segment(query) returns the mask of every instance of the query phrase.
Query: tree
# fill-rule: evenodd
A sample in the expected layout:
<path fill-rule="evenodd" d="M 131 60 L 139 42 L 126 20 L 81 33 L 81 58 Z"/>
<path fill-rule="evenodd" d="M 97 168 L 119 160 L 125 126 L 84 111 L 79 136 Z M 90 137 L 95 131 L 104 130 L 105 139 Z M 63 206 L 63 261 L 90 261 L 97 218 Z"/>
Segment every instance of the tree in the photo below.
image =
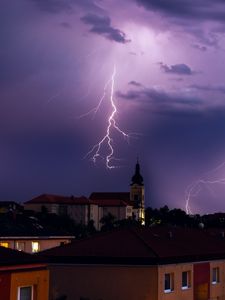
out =
<path fill-rule="evenodd" d="M 101 231 L 106 231 L 111 230 L 113 229 L 115 224 L 114 225 L 115 220 L 115 216 L 114 216 L 110 213 L 108 213 L 108 214 L 102 217 L 100 221 L 101 225 L 102 223 Z"/>

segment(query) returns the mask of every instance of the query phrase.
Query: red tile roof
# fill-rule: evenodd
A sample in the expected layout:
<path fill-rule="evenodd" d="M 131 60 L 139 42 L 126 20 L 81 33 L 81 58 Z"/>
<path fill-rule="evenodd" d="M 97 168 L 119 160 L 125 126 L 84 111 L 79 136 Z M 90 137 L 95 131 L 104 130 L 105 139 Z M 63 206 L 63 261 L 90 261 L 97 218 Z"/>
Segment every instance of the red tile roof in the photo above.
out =
<path fill-rule="evenodd" d="M 89 198 L 92 200 L 103 201 L 100 203 L 105 204 L 101 206 L 107 206 L 107 203 L 105 202 L 116 201 L 124 201 L 122 202 L 127 204 L 125 205 L 134 206 L 134 202 L 130 201 L 130 193 L 128 192 L 95 192 L 91 194 Z M 113 206 L 117 206 L 116 204 Z"/>
<path fill-rule="evenodd" d="M 40 258 L 32 256 L 31 254 L 25 253 L 24 252 L 10 249 L 11 248 L 0 247 L 0 266 L 7 265 L 15 265 L 27 263 L 29 264 L 39 262 L 40 260 Z"/>
<path fill-rule="evenodd" d="M 127 202 L 123 201 L 119 199 L 99 199 L 97 200 L 92 200 L 92 203 L 98 205 L 98 206 L 107 207 L 105 206 L 110 207 L 123 207 L 128 206 Z"/>
<path fill-rule="evenodd" d="M 130 193 L 128 192 L 95 192 L 91 194 L 89 198 L 93 200 L 99 200 L 101 199 L 106 200 L 113 199 L 117 199 L 125 201 L 129 201 L 130 199 Z"/>
<path fill-rule="evenodd" d="M 134 264 L 139 263 L 151 264 L 180 262 L 191 261 L 199 261 L 212 259 L 225 258 L 225 238 L 217 237 L 210 235 L 207 231 L 195 229 L 169 228 L 160 227 L 156 228 L 141 228 L 123 229 L 97 235 L 87 239 L 76 241 L 71 244 L 45 251 L 42 253 L 50 258 L 58 259 L 64 262 L 66 261 L 81 262 L 99 263 L 114 262 Z"/>
<path fill-rule="evenodd" d="M 79 197 L 73 197 L 75 196 L 68 197 L 55 195 L 47 194 L 43 194 L 30 200 L 24 203 L 27 204 L 67 204 L 71 205 L 76 204 L 76 205 L 80 204 L 81 205 L 90 204 L 91 202 L 89 199 L 83 196 Z"/>
<path fill-rule="evenodd" d="M 130 202 L 132 201 L 127 200 L 123 200 L 119 198 L 112 198 L 94 197 L 93 199 L 89 199 L 83 196 L 79 197 L 73 197 L 75 196 L 68 197 L 55 195 L 47 194 L 43 194 L 28 201 L 24 203 L 27 204 L 57 204 L 78 205 L 85 205 L 94 204 L 100 206 L 123 207 L 128 205 L 132 206 L 134 204 Z M 128 195 L 123 195 L 122 199 L 123 198 L 126 199 Z M 114 193 L 116 197 L 116 195 L 121 193 L 115 193 Z M 112 193 L 105 193 L 111 195 Z M 128 193 L 122 193 L 123 194 L 130 194 Z"/>

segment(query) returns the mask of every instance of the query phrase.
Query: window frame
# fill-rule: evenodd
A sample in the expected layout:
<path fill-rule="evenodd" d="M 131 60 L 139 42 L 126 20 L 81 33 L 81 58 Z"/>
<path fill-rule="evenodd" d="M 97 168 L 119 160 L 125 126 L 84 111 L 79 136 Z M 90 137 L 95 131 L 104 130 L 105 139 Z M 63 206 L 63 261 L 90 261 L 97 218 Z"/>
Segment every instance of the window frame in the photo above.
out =
<path fill-rule="evenodd" d="M 31 247 L 32 253 L 36 253 L 40 251 L 40 242 L 38 241 L 32 241 L 31 243 Z M 38 245 L 38 250 L 33 251 L 33 245 L 37 243 Z"/>
<path fill-rule="evenodd" d="M 174 273 L 170 272 L 168 273 L 164 273 L 164 293 L 170 293 L 174 291 Z M 166 276 L 169 276 L 169 288 L 166 288 Z"/>
<path fill-rule="evenodd" d="M 10 243 L 6 241 L 7 242 L 3 241 L 0 241 L 0 246 L 6 248 L 10 248 Z"/>
<path fill-rule="evenodd" d="M 30 286 L 31 290 L 31 300 L 34 300 L 34 289 L 33 285 L 28 285 L 24 286 L 19 286 L 17 292 L 18 290 L 17 295 L 17 300 L 21 300 L 20 290 L 23 288 L 29 288 Z"/>
<path fill-rule="evenodd" d="M 25 252 L 26 245 L 25 241 L 16 241 L 16 250 L 20 251 Z"/>
<path fill-rule="evenodd" d="M 219 283 L 220 281 L 220 276 L 219 267 L 213 267 L 212 270 L 212 284 L 214 285 Z M 215 274 L 215 278 L 214 277 Z M 215 273 L 214 272 L 215 270 Z"/>
<path fill-rule="evenodd" d="M 187 271 L 182 271 L 182 279 L 181 277 L 182 281 L 181 284 L 181 288 L 182 290 L 186 290 L 190 288 L 191 286 L 191 271 L 189 270 L 185 270 Z M 186 285 L 184 285 L 183 279 L 183 275 L 184 273 L 187 274 L 186 281 Z"/>

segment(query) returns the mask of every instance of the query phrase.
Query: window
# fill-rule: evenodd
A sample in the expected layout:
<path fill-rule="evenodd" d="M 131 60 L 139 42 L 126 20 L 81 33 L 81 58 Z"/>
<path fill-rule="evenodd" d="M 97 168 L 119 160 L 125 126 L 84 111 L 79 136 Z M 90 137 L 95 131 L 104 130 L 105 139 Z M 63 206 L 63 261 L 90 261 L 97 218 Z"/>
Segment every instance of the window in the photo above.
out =
<path fill-rule="evenodd" d="M 33 291 L 32 286 L 28 286 L 24 287 L 19 287 L 18 290 L 18 300 L 32 300 L 33 298 Z"/>
<path fill-rule="evenodd" d="M 68 206 L 66 205 L 60 205 L 59 208 L 59 214 L 62 215 L 67 215 L 68 213 Z"/>
<path fill-rule="evenodd" d="M 212 284 L 215 284 L 219 282 L 219 269 L 220 268 L 216 267 L 212 269 Z"/>
<path fill-rule="evenodd" d="M 182 289 L 186 289 L 190 288 L 191 284 L 191 272 L 189 271 L 186 271 L 182 272 Z"/>
<path fill-rule="evenodd" d="M 0 246 L 2 247 L 9 248 L 9 243 L 7 242 L 0 242 Z"/>
<path fill-rule="evenodd" d="M 16 242 L 16 249 L 19 251 L 25 251 L 25 242 Z"/>
<path fill-rule="evenodd" d="M 39 242 L 33 241 L 32 242 L 32 252 L 35 253 L 33 252 L 37 252 L 41 249 L 40 248 Z"/>
<path fill-rule="evenodd" d="M 174 290 L 174 274 L 172 273 L 166 273 L 164 276 L 164 292 L 166 293 L 170 292 Z"/>

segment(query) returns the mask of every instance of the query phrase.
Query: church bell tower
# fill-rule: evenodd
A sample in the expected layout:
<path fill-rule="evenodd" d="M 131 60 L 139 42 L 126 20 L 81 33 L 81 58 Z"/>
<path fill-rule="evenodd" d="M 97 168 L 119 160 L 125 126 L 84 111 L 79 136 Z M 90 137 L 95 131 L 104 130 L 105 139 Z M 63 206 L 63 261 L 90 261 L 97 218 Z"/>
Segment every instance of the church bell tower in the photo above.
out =
<path fill-rule="evenodd" d="M 135 173 L 132 178 L 131 180 L 130 189 L 130 199 L 133 203 L 133 213 L 136 219 L 136 220 L 140 221 L 144 226 L 145 222 L 145 210 L 144 191 L 144 187 L 143 178 L 141 174 L 140 173 L 140 165 L 138 159 L 135 168 Z"/>

